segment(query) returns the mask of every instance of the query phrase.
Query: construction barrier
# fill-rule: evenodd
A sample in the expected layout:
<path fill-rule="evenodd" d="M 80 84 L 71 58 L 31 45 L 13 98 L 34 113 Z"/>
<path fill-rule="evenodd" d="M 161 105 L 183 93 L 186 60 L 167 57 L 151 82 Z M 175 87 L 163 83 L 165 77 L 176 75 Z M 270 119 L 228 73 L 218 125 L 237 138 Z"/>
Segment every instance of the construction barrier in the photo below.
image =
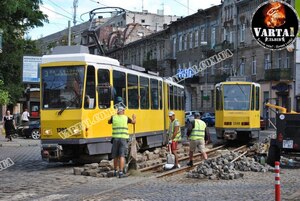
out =
<path fill-rule="evenodd" d="M 280 194 L 280 162 L 276 161 L 275 164 L 275 201 L 279 201 L 281 200 L 280 197 L 281 197 Z"/>

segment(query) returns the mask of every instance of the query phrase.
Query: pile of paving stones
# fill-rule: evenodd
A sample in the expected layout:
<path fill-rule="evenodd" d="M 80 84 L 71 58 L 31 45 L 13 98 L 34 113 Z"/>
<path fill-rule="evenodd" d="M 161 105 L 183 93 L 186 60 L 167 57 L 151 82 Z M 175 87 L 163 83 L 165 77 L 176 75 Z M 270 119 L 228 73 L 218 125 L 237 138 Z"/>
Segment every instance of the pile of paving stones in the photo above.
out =
<path fill-rule="evenodd" d="M 138 153 L 137 158 L 137 165 L 138 169 L 146 168 L 147 167 L 162 163 L 166 161 L 166 158 L 168 151 L 166 147 L 161 147 L 163 148 L 157 148 L 153 151 L 148 151 L 148 150 L 142 153 Z M 178 156 L 180 158 L 188 155 L 188 147 L 186 147 L 182 146 L 181 148 L 177 150 Z"/>
<path fill-rule="evenodd" d="M 98 177 L 113 177 L 114 171 L 112 161 L 103 160 L 99 163 L 86 164 L 82 167 L 74 167 L 73 169 L 74 175 L 80 175 Z M 166 156 L 168 152 L 167 147 L 162 147 L 164 148 L 157 148 L 153 151 L 148 151 L 148 150 L 142 153 L 138 153 L 137 156 L 137 168 L 140 169 L 158 164 L 162 163 L 166 161 Z M 188 155 L 188 147 L 183 146 L 178 150 L 178 154 L 179 158 L 183 157 Z"/>
<path fill-rule="evenodd" d="M 103 160 L 99 163 L 86 164 L 82 167 L 74 167 L 73 169 L 74 175 L 80 175 L 98 177 L 113 177 L 114 175 L 114 170 L 112 164 L 111 164 L 112 162 L 105 160 Z"/>
<path fill-rule="evenodd" d="M 268 165 L 261 165 L 260 163 L 256 162 L 254 158 L 251 158 L 244 156 L 233 162 L 231 162 L 239 156 L 239 154 L 234 152 L 229 152 L 221 155 L 220 157 L 209 159 L 203 162 L 195 169 L 187 174 L 187 178 L 194 178 L 205 179 L 203 178 L 212 179 L 220 179 L 229 180 L 241 178 L 245 175 L 241 171 L 267 172 L 273 168 Z"/>

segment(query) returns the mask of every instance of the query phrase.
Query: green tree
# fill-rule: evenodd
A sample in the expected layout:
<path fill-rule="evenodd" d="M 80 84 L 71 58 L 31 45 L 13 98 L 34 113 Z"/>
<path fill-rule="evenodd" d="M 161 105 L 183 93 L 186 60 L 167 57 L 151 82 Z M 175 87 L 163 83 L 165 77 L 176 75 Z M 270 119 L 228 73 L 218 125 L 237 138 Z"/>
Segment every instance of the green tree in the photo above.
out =
<path fill-rule="evenodd" d="M 3 87 L 9 94 L 10 103 L 15 104 L 22 94 L 23 88 L 21 80 L 22 59 L 23 55 L 28 54 L 32 55 L 38 53 L 35 42 L 29 39 L 25 39 L 24 36 L 27 31 L 35 27 L 42 26 L 44 22 L 48 22 L 47 20 L 47 16 L 42 13 L 39 8 L 40 4 L 42 4 L 42 0 L 0 0 L 0 27 L 3 31 L 3 37 L 2 52 L 0 55 L 0 78 L 4 83 Z"/>
<path fill-rule="evenodd" d="M 3 84 L 4 84 L 2 80 L 0 80 L 0 105 L 4 105 L 9 103 L 9 96 L 8 91 L 7 91 L 3 88 Z"/>

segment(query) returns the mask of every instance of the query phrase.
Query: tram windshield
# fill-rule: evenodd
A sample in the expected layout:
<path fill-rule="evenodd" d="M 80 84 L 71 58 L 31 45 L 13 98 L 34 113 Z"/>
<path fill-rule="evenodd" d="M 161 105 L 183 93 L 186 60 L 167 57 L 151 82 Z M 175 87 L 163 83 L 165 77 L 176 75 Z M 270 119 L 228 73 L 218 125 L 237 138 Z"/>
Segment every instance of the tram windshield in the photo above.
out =
<path fill-rule="evenodd" d="M 42 86 L 42 107 L 45 109 L 58 109 L 77 108 L 81 108 L 83 90 L 84 76 L 84 66 L 73 66 L 71 67 L 48 67 L 42 69 L 42 82 L 41 80 Z"/>
<path fill-rule="evenodd" d="M 242 85 L 236 84 L 234 85 L 224 85 L 224 110 L 249 110 L 250 108 L 250 98 L 251 86 L 249 85 Z"/>

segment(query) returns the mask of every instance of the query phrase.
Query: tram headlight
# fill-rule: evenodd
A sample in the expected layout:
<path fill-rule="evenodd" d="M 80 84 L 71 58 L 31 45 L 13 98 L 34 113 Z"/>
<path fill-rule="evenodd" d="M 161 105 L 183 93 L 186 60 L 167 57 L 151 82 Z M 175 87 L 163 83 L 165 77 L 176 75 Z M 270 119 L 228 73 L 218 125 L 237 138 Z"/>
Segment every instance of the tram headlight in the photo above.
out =
<path fill-rule="evenodd" d="M 45 135 L 52 135 L 52 130 L 50 129 L 45 129 L 44 132 Z"/>

